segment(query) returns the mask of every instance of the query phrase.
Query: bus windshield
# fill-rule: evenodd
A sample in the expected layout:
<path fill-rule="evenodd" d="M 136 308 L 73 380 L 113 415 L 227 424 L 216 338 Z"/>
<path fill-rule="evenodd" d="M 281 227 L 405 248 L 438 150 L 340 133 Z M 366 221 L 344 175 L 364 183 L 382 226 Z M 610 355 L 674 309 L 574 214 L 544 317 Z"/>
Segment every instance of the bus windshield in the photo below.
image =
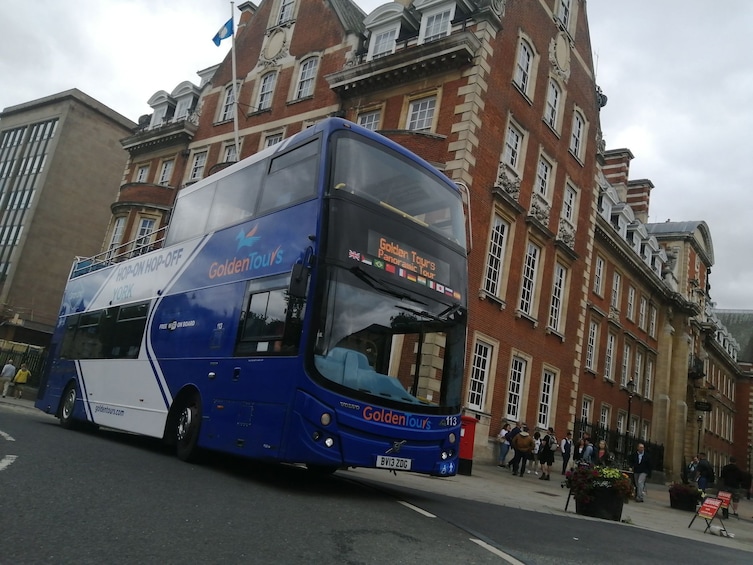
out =
<path fill-rule="evenodd" d="M 349 132 L 339 132 L 336 138 L 332 179 L 332 189 L 343 190 L 372 201 L 440 234 L 461 246 L 465 247 L 465 232 L 462 202 L 459 193 L 440 181 L 425 168 L 418 167 L 415 161 L 411 161 L 386 147 Z"/>
<path fill-rule="evenodd" d="M 459 304 L 449 304 L 422 296 L 414 296 L 385 280 L 369 274 L 358 266 L 348 268 L 332 267 L 326 285 L 324 306 L 327 312 L 319 319 L 328 321 L 318 331 L 319 338 L 315 347 L 315 366 L 323 377 L 362 394 L 396 402 L 411 404 L 414 411 L 418 406 L 458 406 L 460 397 L 465 311 Z"/>

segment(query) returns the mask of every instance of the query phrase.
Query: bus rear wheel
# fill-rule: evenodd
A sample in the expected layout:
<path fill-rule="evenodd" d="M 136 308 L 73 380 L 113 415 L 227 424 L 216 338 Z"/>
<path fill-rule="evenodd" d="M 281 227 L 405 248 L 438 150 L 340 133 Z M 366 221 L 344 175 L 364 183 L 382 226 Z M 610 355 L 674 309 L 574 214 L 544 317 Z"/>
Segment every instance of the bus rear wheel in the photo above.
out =
<path fill-rule="evenodd" d="M 176 453 L 177 457 L 183 461 L 194 461 L 197 457 L 199 451 L 197 445 L 200 427 L 201 418 L 200 407 L 195 397 L 184 400 L 179 409 L 175 421 L 175 429 Z"/>
<path fill-rule="evenodd" d="M 75 421 L 73 418 L 73 413 L 75 408 L 76 396 L 76 387 L 74 382 L 67 385 L 61 399 L 61 404 L 59 412 L 59 420 L 62 427 L 67 429 L 71 429 L 75 427 Z"/>

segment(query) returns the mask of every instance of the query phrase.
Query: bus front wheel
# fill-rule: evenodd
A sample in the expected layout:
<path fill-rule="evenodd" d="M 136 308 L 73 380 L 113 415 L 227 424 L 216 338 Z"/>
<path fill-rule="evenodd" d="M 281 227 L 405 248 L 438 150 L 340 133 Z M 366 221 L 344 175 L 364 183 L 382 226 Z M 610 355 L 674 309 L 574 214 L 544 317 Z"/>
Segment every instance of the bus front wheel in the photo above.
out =
<path fill-rule="evenodd" d="M 75 383 L 71 383 L 66 387 L 61 400 L 61 404 L 59 412 L 59 420 L 62 427 L 67 429 L 71 429 L 75 427 L 75 422 L 73 418 L 73 413 L 75 408 L 76 396 L 76 390 Z"/>
<path fill-rule="evenodd" d="M 176 452 L 178 458 L 184 461 L 192 461 L 196 459 L 198 453 L 198 449 L 197 445 L 199 433 L 201 417 L 199 405 L 195 398 L 188 398 L 182 404 L 177 414 L 175 426 Z"/>

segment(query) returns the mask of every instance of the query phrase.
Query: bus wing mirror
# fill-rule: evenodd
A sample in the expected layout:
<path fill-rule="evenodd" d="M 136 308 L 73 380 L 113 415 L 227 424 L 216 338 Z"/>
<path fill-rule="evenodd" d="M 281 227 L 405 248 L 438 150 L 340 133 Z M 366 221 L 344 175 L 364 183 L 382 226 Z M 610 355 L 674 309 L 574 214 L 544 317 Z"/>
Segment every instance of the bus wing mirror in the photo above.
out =
<path fill-rule="evenodd" d="M 293 266 L 289 288 L 289 296 L 297 298 L 305 298 L 308 284 L 309 269 L 300 263 L 293 264 Z"/>

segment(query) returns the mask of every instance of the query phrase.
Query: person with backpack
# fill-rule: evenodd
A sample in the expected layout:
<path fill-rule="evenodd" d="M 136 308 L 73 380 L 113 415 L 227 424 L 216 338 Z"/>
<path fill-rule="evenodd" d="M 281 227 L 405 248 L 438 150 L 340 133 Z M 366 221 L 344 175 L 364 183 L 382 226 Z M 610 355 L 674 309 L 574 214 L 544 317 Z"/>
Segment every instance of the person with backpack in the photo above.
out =
<path fill-rule="evenodd" d="M 542 438 L 538 456 L 542 471 L 539 480 L 550 480 L 551 467 L 554 463 L 554 450 L 556 445 L 556 441 L 553 436 L 547 434 Z"/>
<path fill-rule="evenodd" d="M 715 482 L 715 474 L 712 466 L 706 457 L 706 453 L 702 452 L 698 454 L 699 461 L 696 467 L 698 488 L 702 491 L 705 491 L 707 487 Z"/>
<path fill-rule="evenodd" d="M 526 464 L 531 457 L 534 446 L 534 439 L 528 432 L 528 428 L 524 423 L 522 430 L 512 438 L 512 445 L 515 451 L 515 455 L 512 460 L 511 464 L 513 475 L 524 476 Z"/>

